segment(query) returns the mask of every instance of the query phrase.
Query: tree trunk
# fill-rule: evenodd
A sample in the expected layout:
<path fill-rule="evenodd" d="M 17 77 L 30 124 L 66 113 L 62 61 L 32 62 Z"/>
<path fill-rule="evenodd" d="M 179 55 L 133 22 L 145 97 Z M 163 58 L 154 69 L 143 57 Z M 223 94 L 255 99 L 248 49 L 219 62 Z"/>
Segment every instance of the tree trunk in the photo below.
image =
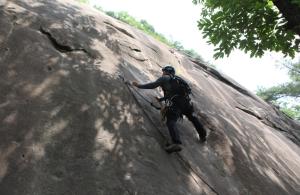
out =
<path fill-rule="evenodd" d="M 291 0 L 273 0 L 274 5 L 277 7 L 282 14 L 284 18 L 288 21 L 286 28 L 294 32 L 300 36 L 300 6 L 297 4 L 291 2 Z"/>

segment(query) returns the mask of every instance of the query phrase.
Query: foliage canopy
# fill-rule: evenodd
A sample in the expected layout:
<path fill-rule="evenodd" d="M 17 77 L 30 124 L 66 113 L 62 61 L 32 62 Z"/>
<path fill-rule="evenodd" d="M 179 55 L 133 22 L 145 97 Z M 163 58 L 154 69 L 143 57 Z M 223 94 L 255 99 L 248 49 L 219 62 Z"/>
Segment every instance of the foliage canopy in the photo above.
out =
<path fill-rule="evenodd" d="M 259 57 L 263 55 L 265 51 L 272 51 L 281 52 L 287 56 L 294 57 L 295 53 L 299 51 L 300 39 L 300 0 L 294 0 L 291 2 L 288 0 L 273 1 L 269 0 L 213 0 L 193 0 L 193 4 L 202 4 L 201 18 L 198 22 L 198 28 L 202 30 L 204 38 L 208 37 L 209 41 L 208 42 L 216 46 L 214 57 L 217 58 L 221 58 L 230 54 L 235 49 L 239 49 L 250 53 L 251 58 L 254 56 Z"/>
<path fill-rule="evenodd" d="M 286 100 L 288 98 L 294 100 L 295 102 L 299 102 L 300 98 L 300 62 L 297 63 L 284 65 L 285 67 L 289 69 L 288 73 L 291 81 L 277 86 L 272 87 L 267 89 L 263 88 L 258 89 L 257 94 L 265 100 L 269 102 L 271 102 L 281 107 L 281 110 L 291 117 L 295 119 L 300 120 L 300 105 L 296 104 L 289 105 Z"/>

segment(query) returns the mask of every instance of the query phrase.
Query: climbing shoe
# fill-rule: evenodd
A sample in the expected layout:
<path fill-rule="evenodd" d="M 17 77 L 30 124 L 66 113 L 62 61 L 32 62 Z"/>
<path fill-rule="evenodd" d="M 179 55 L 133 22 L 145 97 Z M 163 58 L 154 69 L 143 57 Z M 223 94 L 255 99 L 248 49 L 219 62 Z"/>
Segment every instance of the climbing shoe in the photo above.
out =
<path fill-rule="evenodd" d="M 180 144 L 171 144 L 165 147 L 165 151 L 169 153 L 178 152 L 182 150 L 182 148 Z"/>

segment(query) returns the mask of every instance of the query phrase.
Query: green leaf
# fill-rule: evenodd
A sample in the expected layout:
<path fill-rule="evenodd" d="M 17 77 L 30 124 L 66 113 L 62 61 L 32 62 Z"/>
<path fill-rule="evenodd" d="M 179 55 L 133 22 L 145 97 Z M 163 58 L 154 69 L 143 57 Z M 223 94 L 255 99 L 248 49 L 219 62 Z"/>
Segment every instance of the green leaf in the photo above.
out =
<path fill-rule="evenodd" d="M 246 52 L 250 52 L 251 57 L 263 55 L 265 51 L 279 51 L 288 56 L 294 57 L 296 52 L 299 52 L 300 38 L 296 36 L 296 32 L 288 31 L 286 27 L 287 22 L 279 11 L 275 9 L 272 1 L 268 0 L 242 0 L 244 1 L 236 0 L 203 0 L 199 1 L 194 1 L 202 4 L 201 17 L 198 22 L 198 27 L 201 31 L 204 38 L 209 38 L 208 42 L 221 49 L 220 51 L 227 55 L 234 49 L 238 48 Z M 221 55 L 217 53 L 216 57 L 221 57 Z M 225 48 L 226 43 L 230 45 Z M 300 0 L 295 1 L 300 2 Z"/>

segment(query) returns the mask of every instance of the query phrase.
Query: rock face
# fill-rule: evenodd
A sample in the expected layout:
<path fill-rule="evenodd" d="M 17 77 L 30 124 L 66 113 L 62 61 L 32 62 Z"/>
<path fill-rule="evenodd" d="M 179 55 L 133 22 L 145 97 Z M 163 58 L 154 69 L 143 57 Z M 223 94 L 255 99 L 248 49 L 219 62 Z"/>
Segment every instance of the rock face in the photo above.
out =
<path fill-rule="evenodd" d="M 300 125 L 286 117 L 276 109 L 245 89 L 233 80 L 198 61 L 171 49 L 136 29 L 92 9 L 72 1 L 56 0 L 47 1 L 19 0 L 0 0 L 0 164 L 0 195 L 80 195 L 161 194 L 165 195 L 208 194 L 300 194 Z M 160 68 L 166 64 L 174 65 L 179 75 L 185 78 L 191 85 L 193 92 L 192 98 L 198 115 L 210 132 L 207 143 L 202 145 L 197 142 L 197 133 L 186 119 L 179 123 L 184 148 L 181 153 L 168 155 L 163 149 L 164 144 L 168 137 L 167 129 L 160 119 L 159 112 L 143 99 L 140 94 L 151 100 L 162 93 L 158 90 L 136 90 L 124 84 L 120 76 L 143 83 L 155 80 L 161 73 Z"/>

